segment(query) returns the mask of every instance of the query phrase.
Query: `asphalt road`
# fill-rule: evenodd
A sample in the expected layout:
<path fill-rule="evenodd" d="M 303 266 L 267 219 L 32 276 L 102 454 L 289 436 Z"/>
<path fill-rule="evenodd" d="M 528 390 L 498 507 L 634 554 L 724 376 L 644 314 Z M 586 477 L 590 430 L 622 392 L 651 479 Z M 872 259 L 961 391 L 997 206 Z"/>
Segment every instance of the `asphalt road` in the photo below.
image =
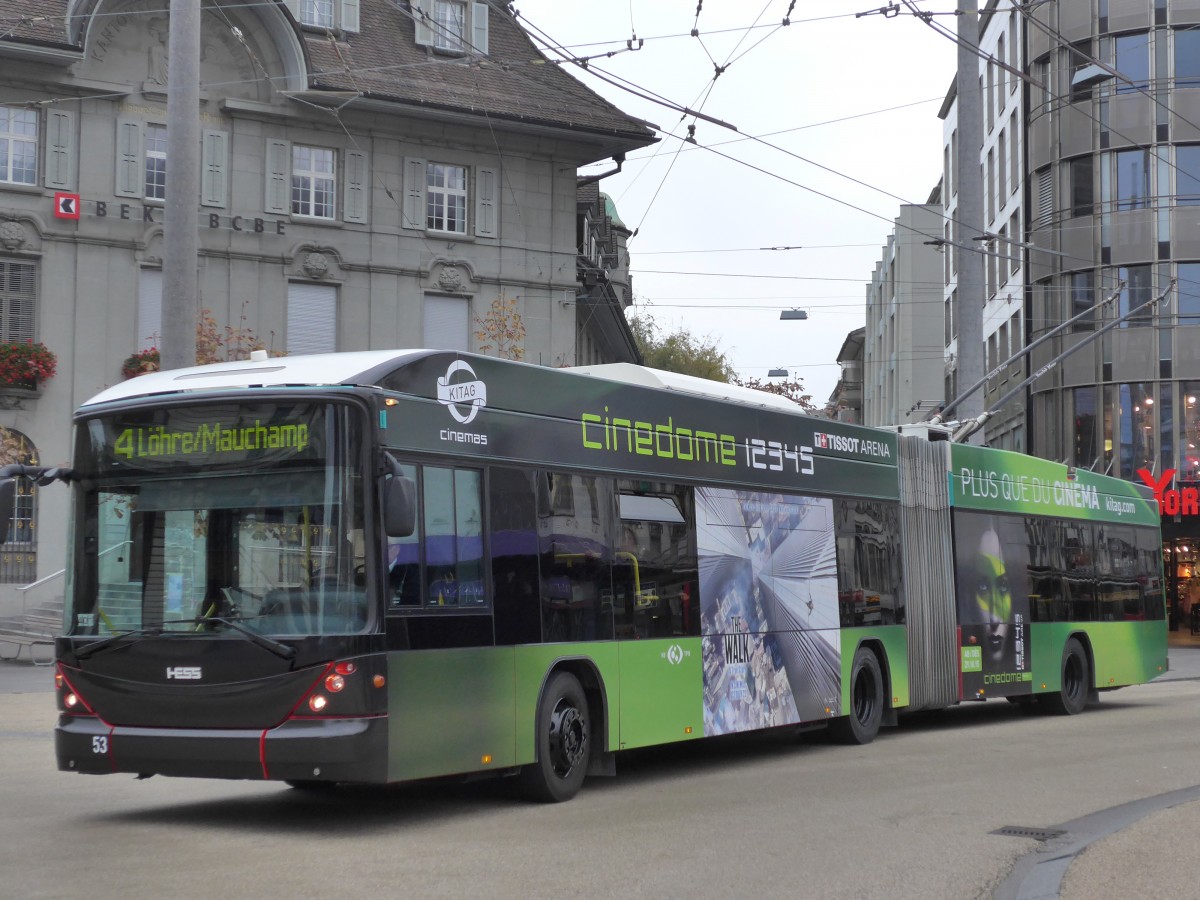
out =
<path fill-rule="evenodd" d="M 846 748 L 811 737 L 800 743 L 774 738 L 722 740 L 632 754 L 620 760 L 616 779 L 591 779 L 575 801 L 549 807 L 519 801 L 510 783 L 434 784 L 343 791 L 314 798 L 274 784 L 74 775 L 55 771 L 50 733 L 55 720 L 48 669 L 0 665 L 0 894 L 24 898 L 223 897 L 639 897 L 988 898 L 1039 840 L 993 834 L 1005 826 L 1044 828 L 1104 809 L 1200 784 L 1200 682 L 1174 664 L 1173 678 L 1107 695 L 1100 705 L 1072 719 L 1031 715 L 1003 702 L 972 704 L 908 721 L 865 748 Z M 1123 884 L 1105 872 L 1103 890 L 1064 896 L 1139 896 L 1146 881 Z M 1200 804 L 1172 811 L 1169 827 L 1195 833 Z M 1073 868 L 1065 884 L 1088 891 L 1086 876 Z M 1100 854 L 1124 832 L 1086 851 Z"/>

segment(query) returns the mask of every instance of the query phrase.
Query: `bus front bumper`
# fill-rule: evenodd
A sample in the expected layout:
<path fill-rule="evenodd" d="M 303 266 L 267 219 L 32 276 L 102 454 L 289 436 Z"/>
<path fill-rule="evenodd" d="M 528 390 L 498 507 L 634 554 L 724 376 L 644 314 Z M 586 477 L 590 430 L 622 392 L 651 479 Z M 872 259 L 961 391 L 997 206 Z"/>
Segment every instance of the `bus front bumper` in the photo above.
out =
<path fill-rule="evenodd" d="M 264 780 L 381 783 L 387 780 L 387 717 L 290 720 L 267 730 L 152 728 L 108 725 L 94 716 L 61 715 L 54 734 L 58 769 L 89 774 L 133 773 L 146 776 L 157 774 L 174 776 Z"/>

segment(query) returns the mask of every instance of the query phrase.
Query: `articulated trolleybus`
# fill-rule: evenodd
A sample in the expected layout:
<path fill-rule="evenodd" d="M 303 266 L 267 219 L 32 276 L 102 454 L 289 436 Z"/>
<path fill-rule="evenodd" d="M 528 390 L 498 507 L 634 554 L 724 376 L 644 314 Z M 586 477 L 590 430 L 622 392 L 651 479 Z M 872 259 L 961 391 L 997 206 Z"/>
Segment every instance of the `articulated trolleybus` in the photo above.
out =
<path fill-rule="evenodd" d="M 530 796 L 550 802 L 571 798 L 587 774 L 612 774 L 620 750 L 761 729 L 827 726 L 844 742 L 868 743 L 901 712 L 997 697 L 1077 714 L 1097 692 L 1151 680 L 1167 666 L 1158 514 L 1144 492 L 1131 484 L 1012 453 L 951 444 L 943 432 L 874 430 L 805 415 L 777 398 L 624 365 L 562 371 L 459 353 L 413 350 L 254 360 L 145 375 L 105 391 L 78 410 L 72 468 L 9 467 L 2 476 L 67 481 L 73 500 L 64 634 L 57 640 L 57 766 L 65 771 L 277 780 L 297 786 L 388 782 L 492 772 L 517 775 Z"/>

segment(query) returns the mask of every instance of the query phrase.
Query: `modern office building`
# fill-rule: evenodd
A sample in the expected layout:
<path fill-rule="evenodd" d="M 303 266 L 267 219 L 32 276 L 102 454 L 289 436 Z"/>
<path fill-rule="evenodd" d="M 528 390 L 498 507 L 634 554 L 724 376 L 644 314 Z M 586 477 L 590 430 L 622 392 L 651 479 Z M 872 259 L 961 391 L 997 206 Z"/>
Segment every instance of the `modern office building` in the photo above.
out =
<path fill-rule="evenodd" d="M 200 43 L 201 180 L 194 203 L 199 242 L 199 307 L 210 312 L 217 334 L 253 332 L 271 350 L 294 353 L 422 346 L 469 350 L 481 347 L 480 322 L 498 301 L 521 318 L 525 361 L 549 365 L 636 360 L 620 314 L 615 216 L 603 210 L 580 226 L 578 167 L 614 159 L 656 140 L 651 129 L 596 95 L 557 65 L 547 65 L 506 3 L 451 0 L 226 0 L 202 7 Z M 156 344 L 162 331 L 163 224 L 167 170 L 168 17 L 162 0 L 6 0 L 0 7 L 0 347 L 42 343 L 56 356 L 57 372 L 49 379 L 12 378 L 0 391 L 5 459 L 67 462 L 72 410 L 121 377 L 123 360 Z M 47 489 L 21 497 L 18 526 L 0 551 L 0 614 L 18 587 L 56 575 L 64 564 L 66 490 Z"/>
<path fill-rule="evenodd" d="M 1166 499 L 1162 526 L 1173 556 L 1168 572 L 1178 614 L 1195 591 L 1200 522 L 1195 505 L 1178 502 L 1200 481 L 1200 178 L 1200 5 L 1190 0 L 1067 0 L 1033 7 L 1023 22 L 1028 77 L 1025 175 L 1029 208 L 1026 239 L 1038 249 L 1028 254 L 1030 337 L 1083 312 L 1082 320 L 1033 355 L 1031 372 L 1062 356 L 1061 361 L 1031 385 L 1030 452 L 1135 481 L 1152 480 Z"/>

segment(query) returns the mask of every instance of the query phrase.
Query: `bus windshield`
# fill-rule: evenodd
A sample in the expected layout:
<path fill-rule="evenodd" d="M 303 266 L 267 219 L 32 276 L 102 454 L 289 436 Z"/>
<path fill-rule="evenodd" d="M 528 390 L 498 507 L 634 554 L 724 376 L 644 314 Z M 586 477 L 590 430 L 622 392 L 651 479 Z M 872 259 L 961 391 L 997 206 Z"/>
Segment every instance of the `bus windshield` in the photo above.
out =
<path fill-rule="evenodd" d="M 259 402 L 192 405 L 144 409 L 89 419 L 79 424 L 75 466 L 80 475 L 73 539 L 74 567 L 66 620 L 68 635 L 100 635 L 132 631 L 216 632 L 235 625 L 268 635 L 289 636 L 356 633 L 365 630 L 371 618 L 365 583 L 360 444 L 352 407 L 340 404 Z"/>

